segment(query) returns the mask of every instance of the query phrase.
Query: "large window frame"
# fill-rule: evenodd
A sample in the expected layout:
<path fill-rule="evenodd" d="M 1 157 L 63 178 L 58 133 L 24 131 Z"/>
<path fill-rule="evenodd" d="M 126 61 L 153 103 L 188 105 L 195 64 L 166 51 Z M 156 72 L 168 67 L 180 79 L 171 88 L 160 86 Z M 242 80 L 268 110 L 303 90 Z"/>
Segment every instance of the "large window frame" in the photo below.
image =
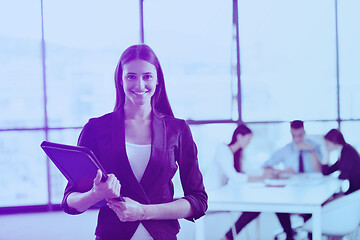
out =
<path fill-rule="evenodd" d="M 238 0 L 232 0 L 233 8 L 233 22 L 232 22 L 234 31 L 232 36 L 235 48 L 234 51 L 236 56 L 236 60 L 232 68 L 236 76 L 236 90 L 237 94 L 234 96 L 237 103 L 237 115 L 236 120 L 230 118 L 223 120 L 210 119 L 198 120 L 187 120 L 187 123 L 191 125 L 214 124 L 237 124 L 243 122 L 242 111 L 242 90 L 240 56 L 240 43 L 238 9 Z M 43 105 L 44 103 L 43 127 L 31 128 L 0 128 L 0 132 L 7 132 L 15 131 L 19 132 L 24 131 L 42 131 L 45 135 L 45 140 L 49 140 L 49 132 L 55 130 L 80 130 L 83 126 L 55 127 L 49 127 L 48 121 L 47 104 L 47 91 L 46 89 L 47 79 L 45 63 L 46 55 L 46 48 L 44 34 L 43 0 L 41 0 L 41 49 L 42 67 L 43 89 Z M 338 9 L 338 0 L 334 0 L 335 10 L 334 28 L 336 33 L 334 37 L 336 56 L 336 85 L 337 119 L 315 119 L 307 120 L 307 122 L 336 122 L 339 129 L 343 122 L 353 122 L 355 123 L 360 122 L 360 119 L 351 119 L 341 118 L 340 90 L 341 81 L 339 71 L 339 50 Z M 32 212 L 55 211 L 61 210 L 58 204 L 52 204 L 51 195 L 51 185 L 50 162 L 48 158 L 46 161 L 48 194 L 48 204 L 44 205 L 19 206 L 11 207 L 0 207 L 0 214 Z M 146 43 L 146 37 L 144 34 L 144 28 L 145 26 L 143 17 L 144 13 L 143 0 L 139 0 L 139 14 L 140 18 L 139 33 L 139 43 Z M 280 124 L 288 121 L 278 121 L 261 121 L 245 122 L 248 124 Z"/>

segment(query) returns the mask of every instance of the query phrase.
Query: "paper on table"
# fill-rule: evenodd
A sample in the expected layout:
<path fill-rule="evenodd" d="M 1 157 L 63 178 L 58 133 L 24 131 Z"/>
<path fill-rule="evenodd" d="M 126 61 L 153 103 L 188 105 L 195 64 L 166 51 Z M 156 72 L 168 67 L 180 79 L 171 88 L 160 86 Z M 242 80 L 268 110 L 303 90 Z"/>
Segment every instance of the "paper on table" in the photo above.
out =
<path fill-rule="evenodd" d="M 265 186 L 270 187 L 285 187 L 288 183 L 289 185 L 289 180 L 287 179 L 266 179 L 264 180 Z"/>

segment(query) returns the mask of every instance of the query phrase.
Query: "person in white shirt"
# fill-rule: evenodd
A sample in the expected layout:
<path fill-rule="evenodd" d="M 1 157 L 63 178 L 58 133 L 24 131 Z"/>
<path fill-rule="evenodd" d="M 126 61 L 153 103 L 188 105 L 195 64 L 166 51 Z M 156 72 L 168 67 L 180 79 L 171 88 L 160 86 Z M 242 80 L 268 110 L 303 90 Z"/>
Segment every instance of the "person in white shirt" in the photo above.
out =
<path fill-rule="evenodd" d="M 262 180 L 262 177 L 259 178 L 255 177 L 249 177 L 244 173 L 242 161 L 243 159 L 243 151 L 249 144 L 253 136 L 252 132 L 245 124 L 239 124 L 233 134 L 231 142 L 228 144 L 221 144 L 218 148 L 213 162 L 205 176 L 205 185 L 207 190 L 209 191 L 218 189 L 227 185 L 231 185 L 235 186 L 238 184 L 248 181 L 253 181 Z M 238 234 L 245 226 L 260 215 L 260 212 L 243 212 L 235 224 L 236 233 Z M 287 239 L 293 239 L 289 214 L 285 213 L 277 213 L 280 223 L 287 234 Z M 222 238 L 222 240 L 234 239 L 232 229 L 230 229 Z"/>
<path fill-rule="evenodd" d="M 212 163 L 207 172 L 205 176 L 205 185 L 207 190 L 215 190 L 228 184 L 234 184 L 248 181 L 247 180 L 247 176 L 243 173 L 242 168 L 243 150 L 247 147 L 251 140 L 253 135 L 251 130 L 244 124 L 240 124 L 235 130 L 233 134 L 231 142 L 229 144 L 223 143 L 219 145 L 216 152 Z"/>

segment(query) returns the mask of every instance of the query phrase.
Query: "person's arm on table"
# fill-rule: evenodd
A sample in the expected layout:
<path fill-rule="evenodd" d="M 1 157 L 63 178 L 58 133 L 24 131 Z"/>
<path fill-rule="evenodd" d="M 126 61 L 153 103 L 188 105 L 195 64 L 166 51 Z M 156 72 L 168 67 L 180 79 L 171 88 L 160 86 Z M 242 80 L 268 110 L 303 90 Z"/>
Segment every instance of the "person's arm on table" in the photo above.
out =
<path fill-rule="evenodd" d="M 263 177 L 266 178 L 271 178 L 269 179 L 277 178 L 279 173 L 279 170 L 277 170 L 269 166 L 266 166 L 262 169 L 264 169 Z"/>
<path fill-rule="evenodd" d="M 297 172 L 292 168 L 290 167 L 283 170 L 273 169 L 275 168 L 269 167 L 264 167 L 264 171 L 263 178 L 278 179 L 284 178 L 288 178 L 288 175 L 290 174 L 294 174 Z"/>
<path fill-rule="evenodd" d="M 289 168 L 282 170 L 275 169 L 274 166 L 278 164 L 283 162 L 286 157 L 288 153 L 288 145 L 286 145 L 286 146 L 280 149 L 273 154 L 270 159 L 265 162 L 263 166 L 264 172 L 263 177 L 266 178 L 273 178 L 271 179 L 281 178 L 283 174 L 291 174 L 295 173 L 294 169 L 290 168 Z"/>
<path fill-rule="evenodd" d="M 264 181 L 265 178 L 264 175 L 258 176 L 249 175 L 248 178 L 248 182 L 260 182 Z"/>

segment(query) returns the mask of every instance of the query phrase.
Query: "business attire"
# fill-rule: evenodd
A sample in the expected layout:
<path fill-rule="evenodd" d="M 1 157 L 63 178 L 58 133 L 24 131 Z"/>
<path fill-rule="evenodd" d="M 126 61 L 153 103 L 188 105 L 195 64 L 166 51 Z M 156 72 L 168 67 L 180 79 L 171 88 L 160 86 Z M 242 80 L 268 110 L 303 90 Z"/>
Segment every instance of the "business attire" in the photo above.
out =
<path fill-rule="evenodd" d="M 271 157 L 271 158 L 264 163 L 263 167 L 275 167 L 276 165 L 283 164 L 284 169 L 291 168 L 298 173 L 312 173 L 317 171 L 313 168 L 312 159 L 313 150 L 321 160 L 322 156 L 320 145 L 315 142 L 311 140 L 306 138 L 305 141 L 313 146 L 312 151 L 307 150 L 303 150 L 299 152 L 294 142 L 290 142 L 280 149 L 275 152 Z M 279 213 L 278 216 L 280 221 L 284 222 L 286 227 L 283 226 L 284 230 L 289 236 L 290 232 L 293 232 L 291 227 L 290 214 L 286 213 Z M 301 214 L 305 221 L 311 217 L 311 214 Z"/>
<path fill-rule="evenodd" d="M 328 175 L 336 171 L 340 171 L 339 179 L 348 180 L 349 182 L 349 189 L 344 194 L 349 194 L 359 189 L 360 189 L 360 158 L 359 154 L 354 147 L 349 144 L 345 144 L 342 148 L 340 152 L 340 156 L 338 160 L 331 166 L 327 165 L 322 165 L 322 172 L 324 175 Z"/>
<path fill-rule="evenodd" d="M 273 167 L 279 164 L 283 164 L 284 168 L 292 168 L 296 172 L 300 173 L 299 154 L 300 154 L 295 144 L 292 142 L 287 144 L 283 147 L 275 152 L 271 157 L 271 158 L 264 163 L 263 167 Z M 303 172 L 310 173 L 315 171 L 312 164 L 311 151 L 305 150 L 301 152 L 303 163 Z M 305 139 L 305 142 L 309 143 L 314 147 L 313 151 L 319 156 L 320 160 L 322 156 L 320 148 L 320 145 L 309 139 Z"/>
<path fill-rule="evenodd" d="M 188 220 L 193 221 L 204 215 L 207 208 L 207 195 L 204 188 L 202 177 L 198 164 L 197 155 L 197 149 L 188 126 L 185 121 L 153 112 L 152 117 L 152 138 L 150 155 L 146 168 L 136 171 L 128 159 L 127 150 L 129 151 L 129 146 L 126 147 L 125 138 L 124 113 L 121 109 L 97 118 L 90 119 L 83 129 L 79 138 L 78 145 L 87 147 L 94 153 L 107 172 L 115 174 L 121 185 L 121 195 L 132 199 L 142 204 L 155 204 L 173 202 L 174 188 L 172 178 L 179 167 L 180 177 L 184 193 L 184 199 L 188 200 L 192 208 L 193 214 Z M 131 239 L 141 224 L 153 239 L 175 239 L 179 229 L 178 220 L 152 220 L 129 222 L 121 222 L 113 211 L 106 205 L 100 208 L 95 234 L 100 240 Z M 69 183 L 65 190 L 62 206 L 65 212 L 72 214 L 80 213 L 67 205 L 67 196 L 76 190 Z"/>

